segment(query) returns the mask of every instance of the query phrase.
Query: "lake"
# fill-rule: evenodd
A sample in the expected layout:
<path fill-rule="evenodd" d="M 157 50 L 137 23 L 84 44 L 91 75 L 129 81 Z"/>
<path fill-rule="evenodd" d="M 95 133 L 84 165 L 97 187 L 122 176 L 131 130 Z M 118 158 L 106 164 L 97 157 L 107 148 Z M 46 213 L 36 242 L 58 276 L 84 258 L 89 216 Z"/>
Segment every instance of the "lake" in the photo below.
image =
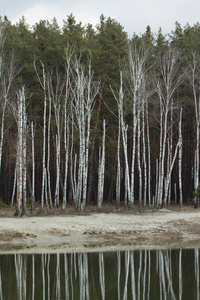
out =
<path fill-rule="evenodd" d="M 0 299 L 12 300 L 17 299 L 34 299 L 39 300 L 50 299 L 55 300 L 59 299 L 76 300 L 130 300 L 146 300 L 171 299 L 188 300 L 192 299 L 199 300 L 199 249 L 179 249 L 175 250 L 144 250 L 90 253 L 52 254 L 26 254 L 0 255 Z"/>

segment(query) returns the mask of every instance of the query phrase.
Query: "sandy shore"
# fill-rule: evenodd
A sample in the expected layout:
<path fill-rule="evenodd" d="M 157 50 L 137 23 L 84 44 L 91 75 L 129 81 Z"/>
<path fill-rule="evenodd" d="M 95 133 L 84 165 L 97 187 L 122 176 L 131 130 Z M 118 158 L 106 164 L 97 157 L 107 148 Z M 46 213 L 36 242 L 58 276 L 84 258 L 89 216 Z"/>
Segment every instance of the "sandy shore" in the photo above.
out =
<path fill-rule="evenodd" d="M 49 216 L 43 217 L 39 216 L 19 218 L 9 217 L 0 217 L 0 254 L 5 253 L 34 253 L 73 252 L 96 251 L 104 251 L 132 249 L 141 249 L 145 248 L 149 249 L 172 248 L 189 248 L 200 247 L 200 211 L 192 209 L 188 211 L 183 210 L 179 211 L 172 211 L 167 209 L 163 209 L 155 212 L 151 211 L 140 213 L 131 214 L 109 213 L 95 213 L 87 215 L 71 215 Z"/>

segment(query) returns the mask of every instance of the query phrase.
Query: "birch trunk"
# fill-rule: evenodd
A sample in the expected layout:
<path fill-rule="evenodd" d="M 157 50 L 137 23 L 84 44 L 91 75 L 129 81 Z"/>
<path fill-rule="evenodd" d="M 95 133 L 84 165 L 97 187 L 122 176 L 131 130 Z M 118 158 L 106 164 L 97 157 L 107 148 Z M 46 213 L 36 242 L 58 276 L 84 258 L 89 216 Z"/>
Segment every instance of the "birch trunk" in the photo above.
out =
<path fill-rule="evenodd" d="M 16 186 L 17 176 L 17 160 L 16 158 L 16 163 L 14 176 L 13 189 L 11 203 L 11 207 L 13 207 L 15 194 L 16 190 Z"/>
<path fill-rule="evenodd" d="M 127 127 L 126 126 L 124 134 L 125 138 L 124 147 L 125 147 L 124 149 L 124 153 L 126 153 L 125 160 L 125 193 L 124 200 L 125 208 L 127 208 L 127 203 L 128 201 L 126 200 L 130 198 L 130 186 L 129 169 L 127 155 L 127 138 L 128 124 Z"/>
<path fill-rule="evenodd" d="M 182 207 L 183 201 L 182 183 L 182 107 L 181 109 L 180 115 L 179 128 L 179 186 L 180 202 L 180 207 Z"/>
<path fill-rule="evenodd" d="M 46 168 L 45 168 L 46 150 L 46 100 L 45 83 L 45 77 L 44 70 L 43 68 L 44 84 L 44 105 L 43 122 L 43 152 L 42 169 L 42 186 L 41 203 L 41 211 L 43 212 L 44 205 L 44 201 L 45 183 L 45 172 Z"/>
<path fill-rule="evenodd" d="M 35 62 L 34 60 L 34 66 L 37 77 L 40 84 L 43 90 L 44 96 L 44 103 L 43 122 L 43 151 L 42 156 L 43 154 L 42 165 L 42 181 L 41 200 L 41 212 L 43 212 L 44 204 L 45 186 L 45 182 L 46 164 L 46 126 L 47 102 L 46 79 L 46 75 L 44 65 L 41 61 L 42 72 L 43 76 L 42 77 L 42 82 L 38 74 Z"/>
<path fill-rule="evenodd" d="M 66 56 L 66 79 L 65 88 L 66 90 L 64 102 L 64 140 L 65 158 L 65 164 L 64 183 L 63 204 L 63 210 L 67 209 L 66 208 L 67 198 L 67 186 L 68 170 L 69 152 L 69 116 L 67 116 L 67 107 L 70 90 L 70 63 L 71 57 L 70 53 L 67 53 Z"/>
<path fill-rule="evenodd" d="M 68 169 L 69 151 L 69 118 L 66 117 L 66 109 L 65 112 L 65 118 L 64 135 L 64 139 L 65 157 L 65 169 L 64 182 L 64 186 L 63 203 L 63 210 L 67 209 L 66 208 L 67 198 L 67 187 Z"/>
<path fill-rule="evenodd" d="M 179 146 L 179 142 L 177 142 L 177 143 L 174 154 L 171 165 L 170 166 L 168 174 L 167 173 L 166 184 L 165 189 L 164 201 L 163 203 L 165 207 L 166 204 L 169 191 L 169 187 L 171 179 L 171 174 L 174 166 L 175 160 L 176 159 Z"/>
<path fill-rule="evenodd" d="M 98 198 L 97 196 L 98 208 L 100 209 L 102 208 L 103 198 L 104 185 L 104 181 L 105 163 L 105 129 L 105 120 L 103 120 L 103 129 L 102 146 L 102 152 L 100 146 L 99 153 L 99 167 L 98 176 L 99 174 L 98 183 Z"/>
<path fill-rule="evenodd" d="M 140 151 L 141 147 L 140 145 L 141 143 L 140 139 L 141 135 L 141 131 L 140 116 L 140 112 L 138 112 L 137 120 L 138 125 L 137 144 L 137 152 L 138 164 L 139 180 L 139 206 L 141 206 L 142 202 L 142 176 L 141 161 L 139 160 L 141 160 L 140 156 L 141 157 Z"/>
<path fill-rule="evenodd" d="M 145 108 L 145 103 L 143 103 L 142 110 L 142 136 L 143 152 L 143 157 L 144 179 L 144 188 L 143 199 L 143 203 L 144 207 L 146 207 L 147 191 L 147 171 L 146 154 L 146 150 L 145 133 L 145 114 L 144 116 Z"/>
<path fill-rule="evenodd" d="M 32 213 L 34 209 L 35 197 L 35 154 L 34 137 L 34 131 L 33 122 L 31 122 L 31 132 L 32 148 L 32 198 L 31 207 L 31 211 Z"/>
<path fill-rule="evenodd" d="M 147 126 L 147 143 L 148 147 L 147 145 L 148 151 L 148 199 L 149 207 L 151 207 L 151 151 L 150 142 L 149 125 L 148 109 L 148 105 L 147 103 L 146 110 Z"/>
<path fill-rule="evenodd" d="M 15 214 L 15 216 L 18 216 L 19 215 L 22 203 L 23 182 L 23 107 L 22 91 L 19 91 L 18 95 L 17 104 L 17 120 L 18 134 L 17 153 L 17 198 L 17 206 Z"/>
<path fill-rule="evenodd" d="M 25 98 L 24 89 L 22 89 L 22 128 L 22 138 L 23 150 L 22 154 L 23 172 L 23 197 L 22 216 L 25 216 L 26 212 L 27 190 L 26 186 L 27 182 L 27 176 L 26 159 L 26 141 L 27 123 L 26 109 Z"/>
<path fill-rule="evenodd" d="M 47 176 L 48 190 L 50 206 L 51 209 L 52 207 L 52 199 L 51 186 L 51 182 L 50 165 L 50 135 L 51 119 L 51 103 L 52 101 L 50 93 L 49 96 L 49 110 L 48 123 L 47 140 L 47 151 L 48 149 L 47 158 Z"/>

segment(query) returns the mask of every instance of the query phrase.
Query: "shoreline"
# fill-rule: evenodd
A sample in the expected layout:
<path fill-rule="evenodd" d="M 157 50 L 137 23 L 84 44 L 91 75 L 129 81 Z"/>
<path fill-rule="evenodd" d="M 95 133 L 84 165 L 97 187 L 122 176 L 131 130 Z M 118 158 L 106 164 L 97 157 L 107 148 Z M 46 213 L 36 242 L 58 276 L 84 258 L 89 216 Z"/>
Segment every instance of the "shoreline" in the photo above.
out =
<path fill-rule="evenodd" d="M 156 249 L 191 248 L 200 248 L 200 211 L 191 208 L 186 210 L 176 210 L 164 209 L 156 211 L 145 211 L 141 213 L 117 213 L 113 212 L 109 213 L 93 213 L 85 215 L 34 216 L 19 218 L 9 217 L 0 215 L 0 254 L 23 253 L 31 254 L 32 253 L 59 253 L 82 252 L 112 251 L 123 250 Z"/>

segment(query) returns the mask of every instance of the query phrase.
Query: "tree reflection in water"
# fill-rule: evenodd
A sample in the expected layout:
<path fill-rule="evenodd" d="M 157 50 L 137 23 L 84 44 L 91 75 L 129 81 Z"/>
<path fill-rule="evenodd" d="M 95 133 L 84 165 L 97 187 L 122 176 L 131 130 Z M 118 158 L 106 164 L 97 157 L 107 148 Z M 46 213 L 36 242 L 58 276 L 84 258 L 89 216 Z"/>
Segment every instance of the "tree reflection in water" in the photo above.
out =
<path fill-rule="evenodd" d="M 153 300 L 158 299 L 162 300 L 175 299 L 179 300 L 190 299 L 195 299 L 199 300 L 199 249 L 191 250 L 183 250 L 159 250 L 153 251 L 147 250 L 103 253 L 105 252 L 96 253 L 46 254 L 21 255 L 23 254 L 5 255 L 0 256 L 0 299 L 18 299 L 22 300 L 29 299 L 46 299 L 87 300 L 91 299 L 114 300 Z"/>

